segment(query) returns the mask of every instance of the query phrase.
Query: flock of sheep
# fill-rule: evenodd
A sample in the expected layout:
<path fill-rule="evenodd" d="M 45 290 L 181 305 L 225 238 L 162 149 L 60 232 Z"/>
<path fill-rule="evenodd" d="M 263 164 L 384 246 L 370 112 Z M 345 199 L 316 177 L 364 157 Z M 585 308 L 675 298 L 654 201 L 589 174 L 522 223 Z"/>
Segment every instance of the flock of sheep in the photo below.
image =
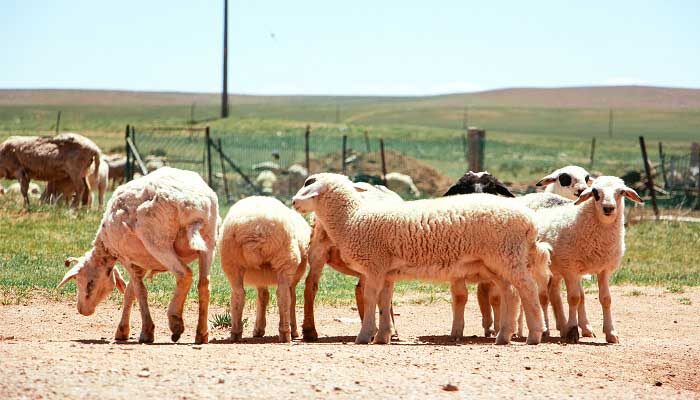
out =
<path fill-rule="evenodd" d="M 583 274 L 596 274 L 604 318 L 603 329 L 607 342 L 616 343 L 619 338 L 613 326 L 608 278 L 620 264 L 624 250 L 624 198 L 641 203 L 639 196 L 615 176 L 592 177 L 581 167 L 569 166 L 550 173 L 537 183 L 547 190 L 516 198 L 500 181 L 487 172 L 468 172 L 441 198 L 406 201 L 386 187 L 354 182 L 342 175 L 321 172 L 307 177 L 292 200 L 293 210 L 273 197 L 252 196 L 235 203 L 221 223 L 217 196 L 197 173 L 165 167 L 117 187 L 109 201 L 91 249 L 81 257 L 66 259 L 66 266 L 72 266 L 60 282 L 59 287 L 74 279 L 77 285 L 77 307 L 80 314 L 91 315 L 116 286 L 124 295 L 123 314 L 114 338 L 128 340 L 130 313 L 135 300 L 139 302 L 142 324 L 139 342 L 154 341 L 154 325 L 150 315 L 144 278 L 167 271 L 174 275 L 177 283 L 167 313 L 173 342 L 179 339 L 184 330 L 182 312 L 193 278 L 188 264 L 198 259 L 199 314 L 195 342 L 207 343 L 210 270 L 216 247 L 220 251 L 222 268 L 231 286 L 231 339 L 241 340 L 245 284 L 257 288 L 257 314 L 252 335 L 264 336 L 270 286 L 276 286 L 279 311 L 279 340 L 285 343 L 298 336 L 294 290 L 309 267 L 305 282 L 302 336 L 311 342 L 319 337 L 314 324 L 314 301 L 324 264 L 359 279 L 355 295 L 362 324 L 356 343 L 390 343 L 393 331 L 392 293 L 395 281 L 410 279 L 449 282 L 452 300 L 452 338 L 463 337 L 467 283 L 476 283 L 485 336 L 496 336 L 496 344 L 507 344 L 527 326 L 527 344 L 538 344 L 550 331 L 548 307 L 551 302 L 558 331 L 569 343 L 593 334 L 585 311 L 581 281 Z M 74 203 L 84 196 L 90 176 L 100 175 L 99 153 L 76 151 L 92 147 L 76 135 L 66 134 L 51 138 L 11 138 L 0 146 L 0 174 L 19 180 L 25 199 L 29 179 L 69 180 L 75 192 Z M 72 167 L 46 162 L 40 168 L 21 152 L 34 145 L 33 152 L 70 158 Z M 563 279 L 568 299 L 568 316 L 564 311 L 559 289 Z M 115 263 L 119 262 L 128 273 L 130 280 L 126 284 Z M 313 213 L 311 225 L 299 213 Z M 379 308 L 379 328 L 374 317 Z"/>

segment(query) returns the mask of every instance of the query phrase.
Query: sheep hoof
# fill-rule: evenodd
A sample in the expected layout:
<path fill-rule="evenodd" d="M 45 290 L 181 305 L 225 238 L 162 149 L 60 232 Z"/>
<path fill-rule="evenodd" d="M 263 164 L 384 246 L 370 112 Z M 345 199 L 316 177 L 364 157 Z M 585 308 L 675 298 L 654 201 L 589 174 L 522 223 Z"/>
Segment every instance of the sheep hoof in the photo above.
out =
<path fill-rule="evenodd" d="M 608 343 L 615 344 L 619 343 L 619 338 L 617 334 L 613 331 L 614 332 L 606 333 L 606 342 Z"/>
<path fill-rule="evenodd" d="M 550 336 L 550 332 L 548 328 L 547 330 L 545 330 L 542 334 L 542 338 L 549 338 Z"/>
<path fill-rule="evenodd" d="M 296 339 L 300 337 L 299 336 L 298 330 L 294 329 L 291 331 L 291 335 L 292 339 Z"/>
<path fill-rule="evenodd" d="M 365 335 L 359 335 L 356 337 L 355 344 L 369 344 L 370 341 L 370 337 Z"/>
<path fill-rule="evenodd" d="M 280 332 L 279 335 L 279 342 L 282 343 L 291 343 L 292 340 L 290 332 Z"/>
<path fill-rule="evenodd" d="M 484 337 L 489 338 L 495 336 L 496 332 L 492 329 L 488 328 L 485 328 L 484 331 Z"/>
<path fill-rule="evenodd" d="M 242 333 L 240 332 L 236 333 L 231 333 L 230 338 L 231 341 L 233 342 L 237 342 L 241 341 L 242 337 Z"/>
<path fill-rule="evenodd" d="M 264 336 L 265 332 L 265 328 L 259 328 L 255 327 L 253 333 L 253 337 L 259 338 Z"/>
<path fill-rule="evenodd" d="M 208 332 L 207 332 L 200 334 L 201 333 L 197 333 L 195 339 L 195 344 L 207 344 L 208 342 Z"/>
<path fill-rule="evenodd" d="M 382 332 L 375 335 L 373 340 L 373 344 L 389 344 L 391 341 L 391 331 L 386 331 L 388 332 Z"/>
<path fill-rule="evenodd" d="M 566 342 L 570 344 L 575 344 L 579 342 L 579 335 L 578 326 L 574 326 L 569 328 L 567 333 L 566 334 Z"/>
<path fill-rule="evenodd" d="M 171 338 L 172 342 L 177 342 L 181 336 L 184 331 L 184 323 L 181 317 L 176 315 L 168 315 L 169 322 L 169 326 L 172 333 Z"/>
<path fill-rule="evenodd" d="M 303 340 L 309 342 L 314 342 L 318 341 L 318 334 L 315 328 L 303 328 L 302 331 L 303 336 Z"/>
<path fill-rule="evenodd" d="M 146 333 L 142 332 L 139 337 L 139 343 L 153 343 L 154 341 L 154 335 L 151 333 Z"/>
<path fill-rule="evenodd" d="M 115 334 L 115 340 L 118 341 L 125 341 L 129 339 L 129 327 L 119 326 Z"/>
<path fill-rule="evenodd" d="M 526 340 L 526 344 L 531 345 L 536 345 L 540 343 L 541 343 L 542 334 L 537 332 L 532 332 L 530 333 L 529 333 L 527 338 Z"/>
<path fill-rule="evenodd" d="M 495 344 L 498 345 L 506 345 L 510 343 L 510 337 L 513 335 L 507 335 L 503 334 L 503 331 L 500 331 L 496 338 Z"/>
<path fill-rule="evenodd" d="M 595 335 L 592 330 L 591 331 L 590 325 L 586 325 L 579 328 L 581 328 L 581 336 L 584 337 L 593 338 L 596 336 Z"/>

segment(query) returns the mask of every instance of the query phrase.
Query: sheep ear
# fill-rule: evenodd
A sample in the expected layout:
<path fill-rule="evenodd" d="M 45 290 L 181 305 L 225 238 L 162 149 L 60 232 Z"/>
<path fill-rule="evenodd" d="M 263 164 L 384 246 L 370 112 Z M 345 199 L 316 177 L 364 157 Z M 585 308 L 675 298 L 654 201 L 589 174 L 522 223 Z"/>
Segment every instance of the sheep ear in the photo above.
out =
<path fill-rule="evenodd" d="M 80 260 L 78 258 L 74 257 L 69 257 L 65 259 L 64 264 L 66 267 L 70 267 L 72 263 L 73 264 L 76 263 Z"/>
<path fill-rule="evenodd" d="M 590 186 L 582 192 L 577 199 L 574 204 L 577 205 L 587 200 L 593 196 L 593 190 Z"/>
<path fill-rule="evenodd" d="M 557 181 L 558 177 L 558 175 L 553 173 L 544 177 L 538 182 L 537 181 L 536 186 L 544 186 L 548 185 Z"/>
<path fill-rule="evenodd" d="M 630 188 L 625 186 L 620 192 L 623 196 L 634 202 L 641 204 L 643 204 L 643 200 L 640 197 L 636 192 L 636 191 Z"/>
<path fill-rule="evenodd" d="M 497 193 L 505 197 L 509 197 L 514 198 L 515 196 L 506 186 L 499 182 L 497 182 L 496 185 L 496 189 Z"/>
<path fill-rule="evenodd" d="M 322 192 L 322 188 L 323 188 L 321 184 L 317 182 L 314 182 L 309 185 L 302 187 L 293 198 L 293 200 L 307 200 L 319 196 Z"/>
<path fill-rule="evenodd" d="M 79 273 L 82 266 L 81 265 L 77 265 L 73 267 L 64 275 L 64 276 L 60 283 L 57 285 L 57 289 L 59 289 L 72 279 Z"/>
<path fill-rule="evenodd" d="M 115 284 L 117 288 L 122 294 L 125 292 L 127 284 L 123 279 L 119 271 L 116 267 L 114 268 L 113 269 L 113 277 L 115 281 Z"/>

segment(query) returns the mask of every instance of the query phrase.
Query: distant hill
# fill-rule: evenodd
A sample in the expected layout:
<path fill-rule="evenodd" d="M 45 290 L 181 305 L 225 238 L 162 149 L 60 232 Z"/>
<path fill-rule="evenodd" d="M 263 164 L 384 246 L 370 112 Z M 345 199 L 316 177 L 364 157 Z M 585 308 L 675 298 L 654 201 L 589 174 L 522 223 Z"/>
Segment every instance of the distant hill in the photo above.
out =
<path fill-rule="evenodd" d="M 566 108 L 631 108 L 654 109 L 700 109 L 700 89 L 691 89 L 641 86 L 606 86 L 602 87 L 534 88 L 512 88 L 470 93 L 411 97 L 356 96 L 273 96 L 231 95 L 231 104 L 313 104 L 335 102 L 369 103 L 378 102 L 412 102 L 423 106 L 446 107 L 461 107 L 466 105 L 483 106 Z M 187 105 L 194 103 L 198 105 L 214 105 L 219 103 L 221 95 L 214 93 L 151 92 L 107 90 L 54 90 L 50 89 L 6 90 L 0 89 L 0 105 L 71 105 L 124 106 L 154 106 Z"/>

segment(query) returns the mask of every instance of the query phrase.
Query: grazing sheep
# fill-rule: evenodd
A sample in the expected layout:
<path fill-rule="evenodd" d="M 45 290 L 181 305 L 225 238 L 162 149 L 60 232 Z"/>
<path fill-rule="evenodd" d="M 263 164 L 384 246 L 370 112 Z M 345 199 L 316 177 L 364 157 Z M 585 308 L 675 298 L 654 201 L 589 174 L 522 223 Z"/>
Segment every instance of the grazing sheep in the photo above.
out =
<path fill-rule="evenodd" d="M 187 264 L 198 258 L 199 264 L 198 294 L 199 298 L 199 314 L 195 343 L 207 343 L 208 337 L 209 274 L 214 253 L 217 228 L 219 222 L 217 197 L 199 175 L 193 172 L 164 167 L 148 175 L 124 184 L 117 189 L 109 201 L 91 250 L 79 258 L 69 258 L 66 263 L 78 262 L 65 275 L 59 284 L 59 288 L 72 279 L 76 279 L 78 288 L 77 305 L 78 312 L 83 315 L 92 315 L 97 305 L 106 298 L 116 284 L 123 285 L 114 266 L 119 261 L 128 272 L 131 279 L 126 289 L 122 317 L 115 336 L 116 340 L 126 340 L 129 336 L 129 319 L 134 297 L 138 299 L 142 322 L 142 329 L 138 341 L 149 343 L 154 341 L 154 325 L 148 308 L 147 293 L 143 278 L 154 273 L 169 271 L 175 275 L 176 287 L 168 309 L 168 319 L 173 341 L 178 341 L 184 329 L 182 315 L 184 304 L 192 282 L 192 272 Z"/>
<path fill-rule="evenodd" d="M 255 182 L 256 185 L 261 188 L 261 192 L 266 195 L 272 194 L 274 190 L 274 185 L 277 183 L 278 179 L 274 172 L 268 170 L 264 170 L 256 177 Z"/>
<path fill-rule="evenodd" d="M 365 279 L 363 298 L 365 311 L 361 329 L 355 343 L 368 343 L 375 331 L 375 311 L 379 297 L 380 323 L 378 334 L 374 335 L 374 343 L 389 343 L 391 336 L 390 311 L 394 280 L 407 278 L 449 281 L 456 279 L 493 279 L 504 294 L 505 311 L 496 343 L 501 344 L 509 343 L 514 330 L 519 300 L 509 289 L 511 283 L 517 288 L 524 305 L 529 331 L 527 342 L 531 344 L 539 343 L 544 329 L 543 317 L 537 294 L 537 285 L 532 276 L 539 269 L 545 269 L 549 256 L 547 246 L 536 242 L 537 231 L 533 221 L 532 211 L 513 201 L 488 195 L 453 196 L 436 199 L 405 202 L 363 201 L 348 178 L 341 175 L 324 173 L 310 176 L 293 199 L 294 207 L 301 212 L 313 211 L 351 269 L 361 274 Z M 454 315 L 453 328 L 463 321 L 463 316 Z"/>
<path fill-rule="evenodd" d="M 222 268 L 232 286 L 231 301 L 231 339 L 236 341 L 242 338 L 242 313 L 245 302 L 244 283 L 257 287 L 257 313 L 253 337 L 264 337 L 266 322 L 265 315 L 269 297 L 268 285 L 277 285 L 277 300 L 279 308 L 279 342 L 289 342 L 298 336 L 295 311 L 296 295 L 296 286 L 306 269 L 311 228 L 302 217 L 275 198 L 260 196 L 251 196 L 235 203 L 230 209 L 223 223 L 219 240 Z"/>
<path fill-rule="evenodd" d="M 163 156 L 147 155 L 144 160 L 147 172 L 150 173 L 156 170 L 164 167 L 168 165 L 167 157 Z"/>
<path fill-rule="evenodd" d="M 551 193 L 557 194 L 566 198 L 575 199 L 589 186 L 592 180 L 589 173 L 583 168 L 578 166 L 570 165 L 558 169 L 541 179 L 535 186 L 546 186 L 545 191 Z"/>
<path fill-rule="evenodd" d="M 89 185 L 93 191 L 89 196 L 87 200 L 87 206 L 90 207 L 93 203 L 93 194 L 97 195 L 99 208 L 101 209 L 104 203 L 104 199 L 108 184 L 109 168 L 108 159 L 102 156 L 97 177 L 94 173 L 95 163 L 91 164 L 88 174 L 88 181 Z M 48 182 L 45 190 L 42 196 L 42 200 L 46 202 L 64 201 L 68 203 L 76 191 L 70 179 L 61 179 L 63 180 L 52 181 Z M 97 193 L 93 192 L 96 188 Z"/>
<path fill-rule="evenodd" d="M 19 182 L 15 182 L 10 185 L 4 193 L 9 197 L 18 199 L 22 197 L 21 186 Z M 37 199 L 41 198 L 41 190 L 38 184 L 31 182 L 33 183 L 29 183 L 27 192 L 30 198 Z"/>
<path fill-rule="evenodd" d="M 409 195 L 415 198 L 420 197 L 421 193 L 416 186 L 413 181 L 411 177 L 405 174 L 400 173 L 396 172 L 391 172 L 386 174 L 385 178 L 386 182 L 386 186 L 391 190 L 397 193 L 404 195 Z"/>
<path fill-rule="evenodd" d="M 49 181 L 69 178 L 73 183 L 74 187 L 79 188 L 77 195 L 73 202 L 72 206 L 77 207 L 81 200 L 86 201 L 90 191 L 86 176 L 91 162 L 99 167 L 101 152 L 99 148 L 90 140 L 78 134 L 72 133 L 63 133 L 53 137 L 42 137 L 30 136 L 26 137 L 14 136 L 9 138 L 0 144 L 0 178 L 16 179 L 20 182 L 22 195 L 27 208 L 29 207 L 28 186 L 31 179 Z M 94 174 L 97 174 L 99 169 L 95 168 Z"/>
<path fill-rule="evenodd" d="M 610 307 L 611 300 L 608 282 L 610 276 L 619 266 L 625 250 L 624 237 L 624 197 L 641 204 L 641 198 L 619 178 L 610 176 L 602 176 L 595 179 L 591 187 L 584 190 L 576 201 L 557 207 L 536 210 L 536 221 L 539 232 L 538 239 L 551 244 L 553 249 L 550 268 L 554 276 L 553 281 L 564 279 L 566 285 L 569 311 L 569 319 L 565 319 L 558 286 L 550 285 L 550 300 L 554 309 L 558 327 L 569 342 L 577 343 L 579 336 L 577 315 L 583 291 L 580 280 L 583 274 L 596 274 L 599 288 L 599 297 L 604 317 L 603 329 L 608 343 L 618 343 L 618 336 L 614 329 Z M 535 193 L 523 197 L 556 196 L 548 193 Z"/>
<path fill-rule="evenodd" d="M 355 291 L 356 302 L 360 319 L 364 318 L 363 295 L 364 279 L 361 274 L 351 269 L 343 259 L 338 248 L 330 238 L 319 220 L 315 218 L 309 249 L 309 261 L 310 269 L 305 281 L 304 302 L 304 320 L 302 326 L 302 332 L 304 340 L 311 341 L 317 340 L 318 336 L 315 326 L 314 313 L 314 303 L 321 274 L 326 264 L 341 273 L 359 278 Z M 355 188 L 364 200 L 371 201 L 402 202 L 401 197 L 383 186 L 375 186 L 365 183 L 356 183 Z"/>
<path fill-rule="evenodd" d="M 109 167 L 108 178 L 112 183 L 112 189 L 119 185 L 123 183 L 125 178 L 126 164 L 127 158 L 120 154 L 116 154 L 109 157 L 107 162 Z"/>

